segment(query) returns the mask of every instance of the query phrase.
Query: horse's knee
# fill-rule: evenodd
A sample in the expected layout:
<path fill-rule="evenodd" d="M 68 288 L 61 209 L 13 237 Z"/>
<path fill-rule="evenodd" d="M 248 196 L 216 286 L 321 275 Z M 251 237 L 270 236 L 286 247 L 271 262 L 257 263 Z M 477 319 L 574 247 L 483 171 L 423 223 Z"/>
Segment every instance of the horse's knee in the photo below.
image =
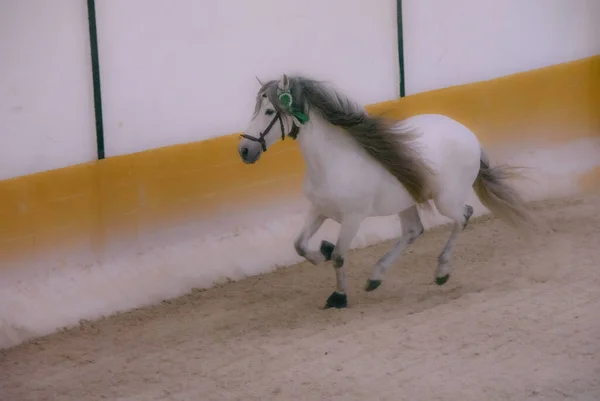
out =
<path fill-rule="evenodd" d="M 301 241 L 302 240 L 296 240 L 294 243 L 294 247 L 298 255 L 302 257 L 306 257 L 306 251 Z"/>

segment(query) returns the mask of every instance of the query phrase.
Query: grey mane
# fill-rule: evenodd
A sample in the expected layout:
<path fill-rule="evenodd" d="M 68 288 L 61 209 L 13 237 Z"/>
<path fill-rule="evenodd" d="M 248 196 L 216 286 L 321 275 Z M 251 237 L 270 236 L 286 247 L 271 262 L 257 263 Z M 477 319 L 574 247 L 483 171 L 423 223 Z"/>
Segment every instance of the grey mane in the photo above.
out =
<path fill-rule="evenodd" d="M 350 134 L 366 152 L 385 167 L 402 184 L 417 203 L 425 203 L 429 199 L 431 192 L 428 186 L 428 175 L 432 173 L 429 167 L 416 151 L 409 143 L 415 138 L 415 133 L 407 132 L 399 132 L 390 121 L 378 116 L 371 116 L 358 105 L 340 93 L 318 81 L 296 76 L 288 76 L 290 90 L 294 100 L 293 107 L 307 114 L 310 108 L 317 112 L 328 122 L 343 129 Z M 278 112 L 284 114 L 288 112 L 279 104 L 277 89 L 278 81 L 269 81 L 263 85 L 258 93 L 255 114 L 260 110 L 261 98 L 266 95 Z"/>

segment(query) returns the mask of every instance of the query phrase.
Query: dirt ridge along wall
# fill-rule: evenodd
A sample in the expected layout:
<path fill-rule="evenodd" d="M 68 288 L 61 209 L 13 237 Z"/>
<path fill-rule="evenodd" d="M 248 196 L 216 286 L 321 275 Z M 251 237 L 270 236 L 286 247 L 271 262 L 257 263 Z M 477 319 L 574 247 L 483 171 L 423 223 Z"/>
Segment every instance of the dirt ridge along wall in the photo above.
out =
<path fill-rule="evenodd" d="M 0 347 L 10 346 L 67 325 L 178 296 L 196 287 L 205 288 L 222 279 L 238 279 L 299 261 L 291 242 L 302 222 L 302 213 L 306 205 L 301 196 L 303 161 L 293 140 L 277 144 L 257 165 L 245 166 L 237 159 L 237 134 L 204 141 L 161 148 L 7 180 L 0 183 Z M 523 186 L 529 199 L 540 199 L 596 189 L 600 182 L 600 55 L 589 58 L 486 81 L 428 92 L 367 107 L 370 112 L 400 118 L 421 113 L 442 113 L 457 119 L 473 129 L 495 161 L 507 161 L 534 167 L 538 186 Z M 364 224 L 353 246 L 364 246 L 399 234 L 399 225 L 396 218 L 375 218 Z M 328 223 L 318 237 L 332 238 L 336 233 L 336 226 Z M 445 222 L 437 216 L 425 219 L 428 226 Z M 472 197 L 477 215 L 486 210 Z"/>

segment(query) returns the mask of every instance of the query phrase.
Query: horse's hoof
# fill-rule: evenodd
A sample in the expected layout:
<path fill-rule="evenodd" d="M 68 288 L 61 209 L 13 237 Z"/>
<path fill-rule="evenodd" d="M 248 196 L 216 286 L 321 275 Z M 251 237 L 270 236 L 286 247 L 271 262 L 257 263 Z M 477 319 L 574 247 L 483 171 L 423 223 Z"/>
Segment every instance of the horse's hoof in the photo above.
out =
<path fill-rule="evenodd" d="M 441 277 L 436 277 L 435 281 L 437 285 L 442 286 L 440 285 L 444 285 L 447 282 L 449 278 L 449 274 L 446 275 Z"/>
<path fill-rule="evenodd" d="M 332 259 L 332 255 L 335 247 L 335 245 L 329 241 L 323 240 L 320 247 L 320 251 L 322 254 L 326 259 L 326 261 L 330 261 Z"/>
<path fill-rule="evenodd" d="M 382 281 L 380 280 L 369 280 L 371 279 L 367 280 L 367 284 L 365 286 L 365 291 L 370 292 L 376 289 L 381 285 Z"/>
<path fill-rule="evenodd" d="M 333 292 L 329 298 L 328 298 L 324 309 L 333 308 L 331 307 L 338 308 L 346 308 L 347 306 L 347 295 L 336 292 Z"/>

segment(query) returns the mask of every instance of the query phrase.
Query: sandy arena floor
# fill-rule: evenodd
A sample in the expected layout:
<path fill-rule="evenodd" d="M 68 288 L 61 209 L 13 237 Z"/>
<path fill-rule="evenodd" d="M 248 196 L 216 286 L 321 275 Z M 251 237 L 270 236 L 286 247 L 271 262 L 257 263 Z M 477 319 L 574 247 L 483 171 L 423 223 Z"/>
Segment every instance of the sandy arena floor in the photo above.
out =
<path fill-rule="evenodd" d="M 428 231 L 390 271 L 381 288 L 370 294 L 361 289 L 375 260 L 389 248 L 390 242 L 352 252 L 349 260 L 350 308 L 345 310 L 321 310 L 323 303 L 334 287 L 334 272 L 331 266 L 317 267 L 307 264 L 193 294 L 152 308 L 145 308 L 40 339 L 0 353 L 0 399 L 8 401 L 49 400 L 72 401 L 103 400 L 199 400 L 203 401 L 256 400 L 412 400 L 545 400 L 600 400 L 600 195 L 545 203 L 538 213 L 549 220 L 556 230 L 527 240 L 495 219 L 482 219 L 471 224 L 463 234 L 456 249 L 454 274 L 443 288 L 432 284 L 436 258 L 449 234 L 448 227 Z"/>

